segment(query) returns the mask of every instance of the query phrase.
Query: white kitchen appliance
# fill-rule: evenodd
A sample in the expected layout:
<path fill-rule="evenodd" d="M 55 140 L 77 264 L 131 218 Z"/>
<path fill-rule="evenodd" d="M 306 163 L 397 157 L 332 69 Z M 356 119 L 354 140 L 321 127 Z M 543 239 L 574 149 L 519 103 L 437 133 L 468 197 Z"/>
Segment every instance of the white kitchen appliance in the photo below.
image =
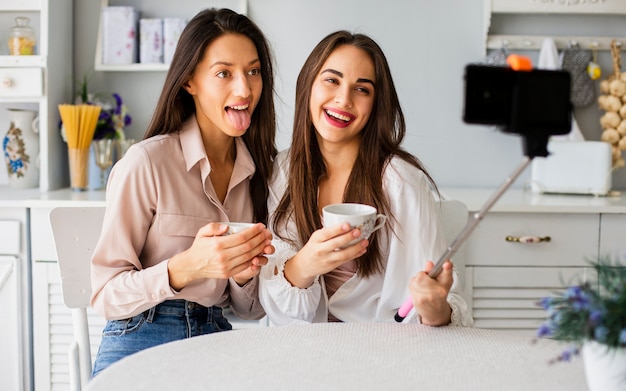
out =
<path fill-rule="evenodd" d="M 602 141 L 550 141 L 547 148 L 551 155 L 544 157 L 538 157 L 532 160 L 531 186 L 532 192 L 543 193 L 588 194 L 600 196 L 607 195 L 612 187 L 612 152 L 610 144 Z"/>

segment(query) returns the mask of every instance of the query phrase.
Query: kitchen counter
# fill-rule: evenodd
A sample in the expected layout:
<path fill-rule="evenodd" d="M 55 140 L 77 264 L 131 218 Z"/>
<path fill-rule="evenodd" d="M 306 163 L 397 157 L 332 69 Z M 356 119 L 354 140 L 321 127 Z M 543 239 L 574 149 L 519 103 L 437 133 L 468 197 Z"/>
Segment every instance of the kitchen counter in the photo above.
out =
<path fill-rule="evenodd" d="M 614 191 L 612 195 L 603 197 L 586 195 L 540 194 L 521 189 L 509 189 L 492 207 L 491 212 L 524 212 L 547 213 L 626 213 L 626 196 L 618 191 Z M 0 186 L 0 207 L 28 207 L 85 206 L 105 206 L 105 192 L 101 190 L 91 190 L 83 192 L 75 192 L 68 188 L 41 193 L 36 189 L 16 190 Z M 459 200 L 465 203 L 470 211 L 479 211 L 495 192 L 496 188 L 440 188 L 443 198 Z"/>
<path fill-rule="evenodd" d="M 495 203 L 490 212 L 525 212 L 548 213 L 626 213 L 626 196 L 618 191 L 614 191 L 611 196 L 602 197 L 587 195 L 539 194 L 521 189 L 510 189 Z M 92 190 L 81 192 L 75 192 L 68 188 L 50 191 L 42 193 L 37 189 L 16 190 L 0 186 L 0 207 L 27 207 L 86 206 L 105 206 L 105 192 L 101 190 Z M 479 211 L 494 194 L 497 189 L 477 188 L 457 188 L 451 187 L 439 189 L 443 198 L 463 201 L 470 211 Z"/>
<path fill-rule="evenodd" d="M 45 192 L 41 192 L 37 189 L 28 189 L 18 190 L 0 186 L 0 207 L 23 207 L 27 208 L 40 207 L 44 208 L 62 206 L 105 206 L 105 192 L 102 190 L 90 190 L 82 192 L 73 191 L 69 188 L 62 189 Z"/>
<path fill-rule="evenodd" d="M 612 192 L 611 196 L 607 196 L 552 194 L 541 194 L 521 189 L 509 189 L 494 205 L 490 211 L 495 212 L 522 212 L 545 213 L 626 213 L 626 197 L 619 191 Z M 465 203 L 470 211 L 479 211 L 494 194 L 497 189 L 485 188 L 440 188 L 442 198 L 459 200 Z"/>

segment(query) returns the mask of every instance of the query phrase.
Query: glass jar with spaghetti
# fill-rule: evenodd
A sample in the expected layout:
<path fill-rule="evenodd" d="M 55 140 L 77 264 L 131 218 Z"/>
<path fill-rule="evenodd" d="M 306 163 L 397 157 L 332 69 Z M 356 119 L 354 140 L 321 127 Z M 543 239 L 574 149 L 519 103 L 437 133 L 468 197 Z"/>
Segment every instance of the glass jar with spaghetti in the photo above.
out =
<path fill-rule="evenodd" d="M 30 21 L 28 17 L 17 17 L 15 20 L 15 24 L 11 29 L 8 42 L 9 50 L 9 55 L 34 55 L 35 53 L 36 38 L 34 29 L 29 25 Z"/>

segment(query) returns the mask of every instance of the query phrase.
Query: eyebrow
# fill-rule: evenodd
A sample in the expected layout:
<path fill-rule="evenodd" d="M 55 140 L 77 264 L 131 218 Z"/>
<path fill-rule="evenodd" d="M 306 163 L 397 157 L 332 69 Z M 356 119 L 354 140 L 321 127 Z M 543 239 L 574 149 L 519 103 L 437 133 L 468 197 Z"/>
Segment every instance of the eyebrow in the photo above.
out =
<path fill-rule="evenodd" d="M 210 65 L 210 67 L 215 67 L 213 66 L 220 65 L 231 66 L 234 64 L 229 62 L 223 61 L 216 61 L 216 62 Z M 251 65 L 258 62 L 260 63 L 260 59 L 258 58 L 255 59 L 250 61 L 247 65 Z"/>
<path fill-rule="evenodd" d="M 323 73 L 328 72 L 336 75 L 342 78 L 344 77 L 343 73 L 339 71 L 329 68 L 324 70 L 320 73 Z M 368 83 L 372 85 L 373 86 L 375 86 L 374 82 L 372 80 L 365 78 L 358 78 L 356 82 L 359 83 Z"/>

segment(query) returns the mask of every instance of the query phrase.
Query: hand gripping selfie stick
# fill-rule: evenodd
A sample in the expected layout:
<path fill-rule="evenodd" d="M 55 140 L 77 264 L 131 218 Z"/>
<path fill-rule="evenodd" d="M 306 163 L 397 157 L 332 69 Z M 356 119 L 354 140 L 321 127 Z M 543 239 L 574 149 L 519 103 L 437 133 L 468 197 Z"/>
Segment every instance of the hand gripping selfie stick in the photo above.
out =
<path fill-rule="evenodd" d="M 466 104 L 464 122 L 497 125 L 504 125 L 503 131 L 521 134 L 524 140 L 525 157 L 523 161 L 484 205 L 467 223 L 427 275 L 434 279 L 439 275 L 445 262 L 453 256 L 492 207 L 526 168 L 535 156 L 548 157 L 547 144 L 551 135 L 568 134 L 571 130 L 570 74 L 562 71 L 531 71 L 530 60 L 517 56 L 509 56 L 507 61 L 512 68 L 471 65 L 466 68 Z M 410 296 L 398 310 L 394 318 L 398 322 L 402 322 L 414 306 Z M 505 111 L 510 102 L 510 113 Z M 528 116 L 533 117 L 527 121 Z"/>

